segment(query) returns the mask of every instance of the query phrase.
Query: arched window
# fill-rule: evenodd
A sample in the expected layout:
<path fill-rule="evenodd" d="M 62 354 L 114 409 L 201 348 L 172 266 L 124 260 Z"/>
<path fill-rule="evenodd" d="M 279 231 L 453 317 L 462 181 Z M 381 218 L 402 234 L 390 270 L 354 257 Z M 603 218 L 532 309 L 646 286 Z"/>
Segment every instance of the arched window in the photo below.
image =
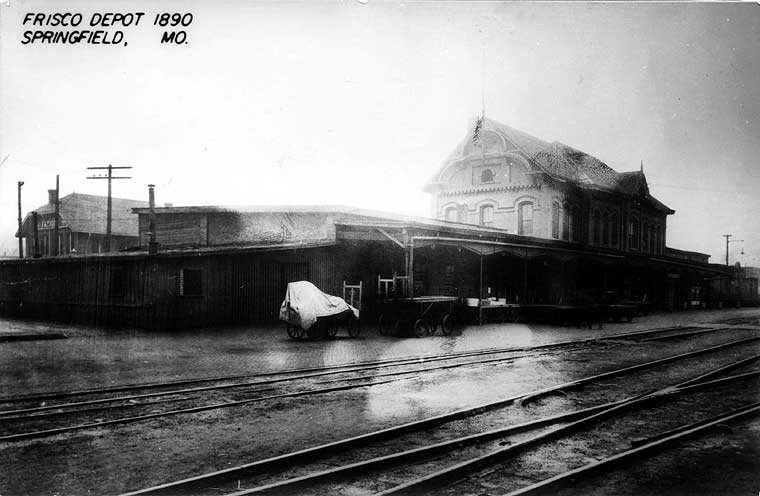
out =
<path fill-rule="evenodd" d="M 609 214 L 605 212 L 602 219 L 602 244 L 607 247 L 610 243 L 609 222 Z"/>
<path fill-rule="evenodd" d="M 569 205 L 564 205 L 563 213 L 562 240 L 569 240 L 570 236 L 570 209 Z"/>
<path fill-rule="evenodd" d="M 618 238 L 619 234 L 617 213 L 612 213 L 610 222 L 611 226 L 611 245 L 616 247 L 618 244 Z"/>
<path fill-rule="evenodd" d="M 489 226 L 493 224 L 494 206 L 492 205 L 484 205 L 480 207 L 480 225 L 485 226 Z"/>
<path fill-rule="evenodd" d="M 521 202 L 518 207 L 518 234 L 523 235 L 533 235 L 533 202 Z"/>
<path fill-rule="evenodd" d="M 455 206 L 448 206 L 444 211 L 444 219 L 448 221 L 455 221 L 457 220 L 457 216 L 458 208 Z"/>
<path fill-rule="evenodd" d="M 593 233 L 593 244 L 599 245 L 600 241 L 600 224 L 601 222 L 599 210 L 595 210 L 593 213 L 592 225 Z"/>
<path fill-rule="evenodd" d="M 629 233 L 628 231 L 629 239 L 629 247 L 633 249 L 639 249 L 639 238 L 640 234 L 639 229 L 640 224 L 638 218 L 632 218 L 629 223 Z"/>
<path fill-rule="evenodd" d="M 481 183 L 492 182 L 494 181 L 494 174 L 492 170 L 490 169 L 485 169 L 481 171 L 480 179 Z"/>
<path fill-rule="evenodd" d="M 559 238 L 559 224 L 560 220 L 559 205 L 556 201 L 552 205 L 552 213 L 551 220 L 552 218 L 551 230 L 552 236 L 555 240 Z"/>

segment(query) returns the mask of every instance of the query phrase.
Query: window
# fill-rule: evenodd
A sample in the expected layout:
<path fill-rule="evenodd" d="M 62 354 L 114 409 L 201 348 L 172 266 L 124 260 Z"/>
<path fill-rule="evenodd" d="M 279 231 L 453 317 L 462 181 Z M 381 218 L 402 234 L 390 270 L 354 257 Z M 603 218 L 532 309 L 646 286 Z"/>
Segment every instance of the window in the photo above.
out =
<path fill-rule="evenodd" d="M 571 240 L 576 242 L 581 239 L 580 224 L 581 220 L 580 209 L 577 205 L 572 208 L 571 212 L 570 223 L 570 236 Z"/>
<path fill-rule="evenodd" d="M 555 202 L 552 205 L 552 220 L 551 231 L 553 239 L 559 239 L 559 223 L 560 219 L 559 210 L 559 204 Z"/>
<path fill-rule="evenodd" d="M 519 204 L 518 211 L 518 234 L 523 235 L 533 235 L 533 202 L 524 202 Z"/>
<path fill-rule="evenodd" d="M 179 292 L 180 296 L 202 296 L 202 269 L 180 269 L 179 288 Z"/>
<path fill-rule="evenodd" d="M 639 220 L 633 217 L 629 223 L 629 233 L 628 231 L 629 239 L 629 247 L 633 249 L 639 249 Z"/>
<path fill-rule="evenodd" d="M 568 205 L 564 205 L 563 216 L 562 239 L 568 241 L 570 238 L 570 208 Z"/>
<path fill-rule="evenodd" d="M 655 253 L 659 253 L 658 254 L 662 252 L 662 245 L 663 241 L 662 236 L 662 230 L 661 226 L 657 226 L 656 229 Z"/>
<path fill-rule="evenodd" d="M 490 169 L 483 169 L 481 173 L 480 179 L 481 183 L 494 182 L 494 174 L 492 170 Z"/>
<path fill-rule="evenodd" d="M 617 214 L 613 213 L 611 216 L 611 246 L 618 246 L 618 221 Z"/>
<path fill-rule="evenodd" d="M 593 211 L 593 244 L 600 244 L 600 226 L 601 220 L 599 211 Z"/>
<path fill-rule="evenodd" d="M 643 234 L 642 251 L 647 252 L 649 249 L 649 225 L 645 222 L 643 229 Z"/>
<path fill-rule="evenodd" d="M 126 290 L 126 279 L 124 273 L 124 269 L 121 267 L 110 269 L 109 290 L 109 298 L 121 298 L 125 296 Z"/>
<path fill-rule="evenodd" d="M 455 206 L 450 206 L 445 209 L 444 214 L 444 219 L 448 221 L 456 221 L 457 219 L 457 207 Z"/>
<path fill-rule="evenodd" d="M 485 205 L 480 208 L 480 224 L 484 226 L 489 226 L 493 224 L 494 207 L 491 205 Z"/>
<path fill-rule="evenodd" d="M 610 244 L 609 221 L 609 214 L 605 213 L 602 219 L 602 244 L 606 246 Z"/>

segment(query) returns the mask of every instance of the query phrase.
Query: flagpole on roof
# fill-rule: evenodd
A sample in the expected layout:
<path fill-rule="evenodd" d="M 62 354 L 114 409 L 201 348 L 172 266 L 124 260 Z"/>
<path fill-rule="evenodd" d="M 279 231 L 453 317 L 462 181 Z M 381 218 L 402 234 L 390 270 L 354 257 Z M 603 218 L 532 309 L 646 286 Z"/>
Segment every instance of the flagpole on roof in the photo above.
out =
<path fill-rule="evenodd" d="M 485 79 L 486 57 L 485 42 L 483 37 L 481 37 L 482 49 L 482 57 L 481 80 L 481 95 L 482 103 L 480 123 L 480 131 L 479 135 L 481 148 L 481 153 L 482 166 L 485 166 L 485 144 L 480 135 L 482 133 L 482 129 L 484 125 L 485 115 Z M 481 33 L 482 36 L 482 30 Z"/>
<path fill-rule="evenodd" d="M 485 76 L 486 58 L 485 43 L 483 38 L 482 41 L 482 60 L 481 83 L 481 88 L 482 106 L 481 119 L 485 119 Z"/>

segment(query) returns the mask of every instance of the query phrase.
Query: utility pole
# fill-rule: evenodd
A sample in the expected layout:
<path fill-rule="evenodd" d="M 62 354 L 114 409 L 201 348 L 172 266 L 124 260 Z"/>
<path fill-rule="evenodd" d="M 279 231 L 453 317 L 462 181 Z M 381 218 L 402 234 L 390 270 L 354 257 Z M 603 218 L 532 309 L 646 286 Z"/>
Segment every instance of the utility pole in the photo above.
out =
<path fill-rule="evenodd" d="M 729 264 L 729 243 L 734 242 L 742 242 L 745 240 L 731 240 L 730 242 L 730 238 L 734 236 L 731 234 L 725 234 L 721 236 L 726 238 L 726 266 L 730 265 Z"/>
<path fill-rule="evenodd" d="M 21 194 L 21 189 L 24 184 L 24 181 L 18 181 L 17 185 L 18 187 L 18 224 L 19 242 L 18 240 L 19 248 L 19 258 L 23 258 L 23 244 L 22 221 L 22 217 Z"/>
<path fill-rule="evenodd" d="M 113 176 L 112 172 L 115 169 L 131 169 L 132 167 L 128 166 L 116 167 L 109 164 L 107 167 L 86 167 L 90 170 L 108 170 L 107 176 L 100 175 L 98 176 L 90 176 L 86 179 L 108 179 L 108 185 L 107 207 L 106 242 L 106 253 L 110 252 L 111 244 L 112 205 L 112 179 L 131 179 L 131 177 L 125 176 Z"/>
<path fill-rule="evenodd" d="M 151 256 L 157 254 L 158 245 L 156 241 L 155 212 L 155 196 L 154 191 L 155 185 L 151 184 L 148 185 L 149 191 L 149 238 L 148 251 Z"/>
<path fill-rule="evenodd" d="M 60 199 L 59 179 L 59 175 L 56 175 L 56 190 L 55 205 L 54 228 L 54 241 L 55 245 L 53 251 L 53 255 L 56 256 L 60 255 L 59 228 Z"/>

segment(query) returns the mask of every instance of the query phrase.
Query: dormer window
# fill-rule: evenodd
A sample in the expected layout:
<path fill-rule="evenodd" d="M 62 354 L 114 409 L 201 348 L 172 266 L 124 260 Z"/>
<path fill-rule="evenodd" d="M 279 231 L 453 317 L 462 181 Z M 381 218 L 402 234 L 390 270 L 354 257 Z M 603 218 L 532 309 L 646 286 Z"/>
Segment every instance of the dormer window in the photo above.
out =
<path fill-rule="evenodd" d="M 495 182 L 494 181 L 494 174 L 492 170 L 490 169 L 485 169 L 481 171 L 480 178 L 481 183 Z"/>

